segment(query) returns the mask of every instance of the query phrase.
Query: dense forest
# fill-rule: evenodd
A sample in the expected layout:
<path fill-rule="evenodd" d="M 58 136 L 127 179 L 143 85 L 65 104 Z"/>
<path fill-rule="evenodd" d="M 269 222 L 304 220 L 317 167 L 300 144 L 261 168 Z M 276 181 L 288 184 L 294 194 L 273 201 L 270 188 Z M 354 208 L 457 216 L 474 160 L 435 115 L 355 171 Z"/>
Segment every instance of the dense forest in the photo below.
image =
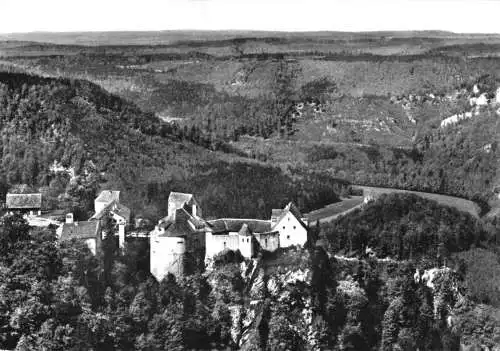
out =
<path fill-rule="evenodd" d="M 272 207 L 282 206 L 289 201 L 297 201 L 303 210 L 308 211 L 338 200 L 338 194 L 349 194 L 349 184 L 320 172 L 313 172 L 305 168 L 276 167 L 255 162 L 229 159 L 222 154 L 209 152 L 195 144 L 206 146 L 203 140 L 181 128 L 163 123 L 151 114 L 141 112 L 137 107 L 104 91 L 96 85 L 85 81 L 43 78 L 24 74 L 2 73 L 0 77 L 0 100 L 2 177 L 5 189 L 20 183 L 44 192 L 46 209 L 61 207 L 73 210 L 84 218 L 92 208 L 92 200 L 100 187 L 121 189 L 126 196 L 125 201 L 141 216 L 157 218 L 164 213 L 169 192 L 176 189 L 196 193 L 209 216 L 268 217 Z"/>
<path fill-rule="evenodd" d="M 352 255 L 356 253 L 363 255 L 368 249 L 378 257 L 390 257 L 402 260 L 416 260 L 422 257 L 439 259 L 442 264 L 452 253 L 465 251 L 472 247 L 490 239 L 480 222 L 470 215 L 450 207 L 440 206 L 434 201 L 425 199 L 414 194 L 383 194 L 377 200 L 367 204 L 363 209 L 341 218 L 329 224 L 322 225 L 319 235 L 328 241 L 330 249 L 335 252 L 342 250 Z"/>
<path fill-rule="evenodd" d="M 429 270 L 443 258 L 436 254 L 442 246 L 438 238 L 433 239 L 420 232 L 423 241 L 416 241 L 414 254 L 402 251 L 405 256 L 419 256 L 419 260 L 382 260 L 369 255 L 362 259 L 334 255 L 333 246 L 318 243 L 333 238 L 327 234 L 330 230 L 349 230 L 353 226 L 365 226 L 377 206 L 388 222 L 382 234 L 375 225 L 370 246 L 378 254 L 382 251 L 376 245 L 377 238 L 400 238 L 400 226 L 415 224 L 418 218 L 441 218 L 440 228 L 451 221 L 457 229 L 474 230 L 473 220 L 448 208 L 417 200 L 420 206 L 412 207 L 415 198 L 396 196 L 385 198 L 369 205 L 364 220 L 362 212 L 321 230 L 317 247 L 312 241 L 307 248 L 294 248 L 261 254 L 253 260 L 245 262 L 238 252 L 226 252 L 217 257 L 213 266 L 205 272 L 178 279 L 171 275 L 158 283 L 149 273 L 149 250 L 146 242 L 129 241 L 123 251 L 117 251 L 112 239 L 105 239 L 102 253 L 94 257 L 84 244 L 76 241 L 58 244 L 53 229 L 32 229 L 18 216 L 4 218 L 0 233 L 0 347 L 19 350 L 200 350 L 392 350 L 396 349 L 458 350 L 460 343 L 493 346 L 499 343 L 495 315 L 498 302 L 495 288 L 485 282 L 477 284 L 480 277 L 498 277 L 498 260 L 493 252 L 485 248 L 468 250 L 471 238 L 478 235 L 479 227 L 471 235 L 464 233 L 462 250 L 455 257 L 452 248 L 446 256 L 447 265 L 456 266 L 456 270 L 437 269 L 431 285 L 414 277 L 416 272 Z M 352 250 L 348 241 L 339 240 L 338 252 Z M 497 267 L 493 274 L 486 267 Z"/>
<path fill-rule="evenodd" d="M 453 48 L 484 51 L 484 44 L 441 46 L 442 38 L 362 38 L 349 43 L 353 45 L 399 45 L 424 41 L 438 45 L 428 53 L 412 55 L 380 55 L 362 51 L 355 54 L 343 50 L 303 51 L 303 55 L 296 55 L 292 49 L 286 51 L 287 45 L 293 45 L 296 39 L 283 41 L 276 38 L 238 38 L 219 41 L 179 43 L 165 46 L 141 48 L 148 54 L 126 46 L 93 52 L 91 48 L 82 48 L 74 55 L 61 53 L 55 57 L 21 57 L 10 59 L 36 71 L 73 77 L 84 77 L 149 111 L 174 122 L 162 128 L 163 135 L 171 134 L 210 149 L 273 162 L 296 163 L 298 150 L 311 156 L 299 159 L 309 168 L 325 170 L 355 183 L 433 192 L 465 197 L 481 202 L 485 210 L 496 180 L 496 108 L 486 108 L 473 119 L 479 123 L 465 122 L 440 131 L 439 123 L 444 118 L 470 109 L 466 91 L 470 93 L 476 84 L 491 98 L 499 84 L 500 65 L 493 58 L 475 57 L 465 60 L 458 58 Z M 240 142 L 242 135 L 263 138 L 270 146 L 264 152 L 258 147 L 248 150 Z M 263 51 L 262 55 L 244 52 L 258 47 L 258 43 L 265 45 L 284 45 L 285 53 Z M 418 95 L 424 100 L 405 106 L 391 103 L 394 97 Z M 318 112 L 306 108 L 298 113 L 296 105 L 308 101 L 321 102 Z M 338 45 L 345 48 L 346 42 L 324 38 L 309 45 Z M 211 47 L 225 52 L 226 48 L 234 56 L 215 55 Z M 458 92 L 463 95 L 455 101 L 447 98 Z M 290 143 L 284 151 L 279 144 L 284 140 Z M 385 124 L 390 129 L 384 134 L 378 129 Z M 410 122 L 405 114 L 411 114 L 417 124 Z M 429 94 L 438 97 L 435 101 L 429 100 Z"/>

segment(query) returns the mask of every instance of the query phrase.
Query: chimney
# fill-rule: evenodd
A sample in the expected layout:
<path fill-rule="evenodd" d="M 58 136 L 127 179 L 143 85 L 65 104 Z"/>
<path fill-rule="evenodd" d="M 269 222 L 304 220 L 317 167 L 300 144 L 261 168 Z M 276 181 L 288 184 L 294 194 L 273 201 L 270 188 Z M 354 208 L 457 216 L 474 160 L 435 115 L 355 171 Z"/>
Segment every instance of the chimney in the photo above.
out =
<path fill-rule="evenodd" d="M 68 213 L 67 215 L 66 213 L 66 217 L 65 221 L 67 224 L 71 224 L 75 222 L 74 221 L 73 213 Z"/>
<path fill-rule="evenodd" d="M 192 215 L 193 217 L 197 217 L 197 208 L 195 203 L 193 203 L 192 208 Z"/>

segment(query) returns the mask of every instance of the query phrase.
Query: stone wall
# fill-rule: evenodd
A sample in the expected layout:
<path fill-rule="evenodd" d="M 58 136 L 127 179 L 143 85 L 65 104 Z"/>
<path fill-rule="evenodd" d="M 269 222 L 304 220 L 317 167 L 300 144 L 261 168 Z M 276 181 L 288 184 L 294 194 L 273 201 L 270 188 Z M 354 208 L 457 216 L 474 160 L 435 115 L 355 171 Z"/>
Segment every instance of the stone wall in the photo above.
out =
<path fill-rule="evenodd" d="M 226 249 L 229 249 L 235 251 L 239 249 L 239 237 L 237 232 L 232 232 L 227 235 L 207 233 L 206 236 L 206 258 L 211 258 L 218 254 Z"/>
<path fill-rule="evenodd" d="M 268 251 L 272 251 L 270 252 L 277 250 L 280 246 L 279 237 L 279 233 L 274 232 L 276 233 L 271 233 L 255 234 L 255 237 L 259 244 L 262 249 Z"/>

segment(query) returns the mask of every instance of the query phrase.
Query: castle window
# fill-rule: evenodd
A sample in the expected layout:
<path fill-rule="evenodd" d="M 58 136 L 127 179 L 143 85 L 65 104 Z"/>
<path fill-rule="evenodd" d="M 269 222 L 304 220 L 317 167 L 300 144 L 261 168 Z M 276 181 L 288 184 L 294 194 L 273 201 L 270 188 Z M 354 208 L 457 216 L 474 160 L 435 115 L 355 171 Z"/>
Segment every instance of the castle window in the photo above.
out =
<path fill-rule="evenodd" d="M 244 238 L 242 238 L 242 242 L 244 242 Z"/>
<path fill-rule="evenodd" d="M 223 243 L 224 247 L 225 249 L 226 247 L 226 242 Z"/>
<path fill-rule="evenodd" d="M 268 244 L 268 240 L 266 237 L 265 242 L 265 243 L 266 248 Z"/>
<path fill-rule="evenodd" d="M 247 237 L 247 242 L 248 244 L 249 240 Z"/>
<path fill-rule="evenodd" d="M 285 228 L 285 226 L 283 226 L 283 231 Z"/>
<path fill-rule="evenodd" d="M 287 239 L 290 239 L 290 235 L 287 235 Z"/>
<path fill-rule="evenodd" d="M 294 231 L 296 228 L 296 226 L 293 226 Z"/>

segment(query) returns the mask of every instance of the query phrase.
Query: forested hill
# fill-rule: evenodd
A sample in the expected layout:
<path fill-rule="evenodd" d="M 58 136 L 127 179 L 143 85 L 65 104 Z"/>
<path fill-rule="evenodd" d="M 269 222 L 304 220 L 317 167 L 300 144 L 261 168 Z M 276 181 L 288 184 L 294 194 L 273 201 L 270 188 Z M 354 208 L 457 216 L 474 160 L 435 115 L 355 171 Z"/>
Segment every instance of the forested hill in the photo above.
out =
<path fill-rule="evenodd" d="M 134 105 L 87 81 L 47 78 L 17 73 L 0 73 L 0 154 L 2 166 L 0 172 L 5 189 L 24 183 L 34 190 L 42 190 L 46 209 L 61 207 L 74 210 L 84 218 L 92 208 L 92 201 L 99 188 L 112 188 L 122 190 L 125 202 L 138 214 L 153 218 L 164 214 L 166 201 L 169 192 L 174 189 L 196 193 L 208 215 L 268 217 L 271 207 L 284 205 L 289 200 L 297 201 L 304 211 L 310 210 L 338 200 L 338 192 L 347 191 L 348 183 L 299 169 L 291 171 L 256 162 L 240 161 L 236 158 L 228 159 L 225 155 L 207 150 L 194 144 L 191 137 L 193 133 L 163 123 L 152 114 L 142 112 Z M 196 142 L 203 145 L 203 141 L 198 138 Z"/>
<path fill-rule="evenodd" d="M 327 239 L 330 249 L 334 252 L 345 252 L 363 254 L 367 249 L 375 253 L 377 257 L 389 257 L 400 260 L 413 260 L 423 258 L 434 260 L 438 257 L 441 261 L 453 253 L 465 251 L 485 241 L 494 241 L 494 232 L 488 234 L 483 228 L 479 221 L 471 215 L 448 206 L 441 206 L 435 201 L 423 198 L 413 194 L 383 194 L 375 201 L 370 203 L 363 208 L 328 225 L 322 226 L 320 235 Z"/>

